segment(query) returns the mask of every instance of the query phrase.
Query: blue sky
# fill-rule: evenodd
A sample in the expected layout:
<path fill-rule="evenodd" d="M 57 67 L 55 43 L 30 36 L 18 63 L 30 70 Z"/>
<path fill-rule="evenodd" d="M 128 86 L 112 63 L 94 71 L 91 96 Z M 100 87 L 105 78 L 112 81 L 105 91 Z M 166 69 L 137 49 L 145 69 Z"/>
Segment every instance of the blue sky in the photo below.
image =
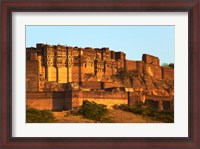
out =
<path fill-rule="evenodd" d="M 144 53 L 153 55 L 159 57 L 161 63 L 174 63 L 174 51 L 175 41 L 174 36 L 175 26 L 26 26 L 26 47 L 35 47 L 37 43 L 43 43 L 53 45 L 59 44 L 64 45 L 71 46 L 86 47 L 99 48 L 104 47 L 108 47 L 112 50 L 117 51 L 122 51 L 126 53 L 126 58 L 130 60 L 141 60 L 142 56 Z"/>

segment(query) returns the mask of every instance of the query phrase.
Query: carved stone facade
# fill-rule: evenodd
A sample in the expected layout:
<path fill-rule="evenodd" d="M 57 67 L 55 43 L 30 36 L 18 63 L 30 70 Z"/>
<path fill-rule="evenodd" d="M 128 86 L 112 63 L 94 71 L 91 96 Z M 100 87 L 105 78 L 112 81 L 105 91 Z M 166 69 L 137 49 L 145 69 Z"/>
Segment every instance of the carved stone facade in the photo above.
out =
<path fill-rule="evenodd" d="M 123 101 L 124 103 L 128 102 L 129 98 L 128 92 L 133 92 L 131 95 L 131 100 L 139 95 L 163 97 L 166 96 L 170 100 L 172 99 L 174 91 L 174 86 L 173 82 L 174 78 L 174 68 L 161 66 L 159 58 L 151 55 L 143 54 L 141 61 L 127 60 L 126 58 L 126 54 L 122 52 L 116 52 L 107 48 L 89 48 L 91 47 L 82 48 L 59 45 L 38 44 L 34 47 L 26 48 L 26 92 L 42 92 L 46 91 L 50 92 L 63 91 L 68 91 L 73 90 L 82 93 L 80 97 L 84 99 L 87 91 L 96 91 L 106 98 L 109 94 L 109 100 L 112 93 L 112 89 L 121 88 L 127 88 L 123 91 L 126 96 L 127 101 Z M 120 71 L 125 71 L 128 73 L 124 80 L 118 76 Z M 102 93 L 104 91 L 107 93 Z"/>
<path fill-rule="evenodd" d="M 85 82 L 88 77 L 93 79 L 95 81 L 102 81 L 103 78 L 113 76 L 111 75 L 116 74 L 118 69 L 124 69 L 125 65 L 126 55 L 122 52 L 117 52 L 111 51 L 107 48 L 98 49 L 88 48 L 68 47 L 59 45 L 53 46 L 41 44 L 37 44 L 36 48 L 27 48 L 27 64 L 32 61 L 38 61 L 39 87 L 39 91 L 43 90 L 45 82 L 69 83 L 74 82 L 78 83 Z"/>

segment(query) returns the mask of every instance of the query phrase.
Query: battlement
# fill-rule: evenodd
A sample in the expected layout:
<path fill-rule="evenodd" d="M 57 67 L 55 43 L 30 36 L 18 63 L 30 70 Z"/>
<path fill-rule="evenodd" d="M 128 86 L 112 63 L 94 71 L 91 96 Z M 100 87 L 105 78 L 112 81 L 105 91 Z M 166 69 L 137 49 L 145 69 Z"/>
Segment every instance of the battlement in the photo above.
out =
<path fill-rule="evenodd" d="M 143 54 L 142 59 L 145 63 L 151 64 L 159 66 L 160 65 L 160 61 L 159 58 L 151 55 L 145 54 Z"/>

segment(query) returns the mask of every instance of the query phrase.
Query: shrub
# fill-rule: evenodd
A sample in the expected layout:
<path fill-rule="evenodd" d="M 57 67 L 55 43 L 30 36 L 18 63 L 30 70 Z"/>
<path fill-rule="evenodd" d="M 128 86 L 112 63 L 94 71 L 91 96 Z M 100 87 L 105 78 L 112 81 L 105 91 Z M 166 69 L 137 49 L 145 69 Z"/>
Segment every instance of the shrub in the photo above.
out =
<path fill-rule="evenodd" d="M 55 122 L 56 120 L 52 112 L 45 110 L 39 110 L 32 108 L 27 108 L 26 111 L 26 122 L 29 123 L 46 123 Z"/>
<path fill-rule="evenodd" d="M 94 102 L 90 102 L 86 100 L 85 101 L 84 99 L 83 104 L 82 106 L 78 112 L 78 114 L 80 114 L 89 119 L 95 120 L 101 122 L 106 122 L 110 120 L 108 119 L 110 118 L 106 117 L 108 110 L 105 105 L 101 104 L 97 104 Z"/>
<path fill-rule="evenodd" d="M 174 112 L 172 111 L 165 111 L 167 110 L 159 111 L 154 109 L 150 107 L 143 104 L 140 104 L 136 105 L 131 105 L 133 106 L 123 105 L 122 105 L 115 107 L 125 111 L 131 112 L 135 114 L 141 115 L 155 120 L 159 120 L 167 123 L 171 123 L 174 122 Z"/>
<path fill-rule="evenodd" d="M 156 114 L 156 110 L 153 109 L 148 107 L 144 107 L 146 108 L 143 108 L 142 113 L 143 116 L 150 117 L 154 118 Z"/>
<path fill-rule="evenodd" d="M 174 122 L 174 111 L 167 111 L 163 110 L 165 111 L 159 111 L 159 114 L 155 117 L 159 120 L 161 120 L 165 122 L 170 123 Z"/>
<path fill-rule="evenodd" d="M 115 106 L 115 108 L 118 108 L 125 111 L 131 112 L 137 114 L 142 114 L 142 110 L 143 110 L 141 105 L 127 106 L 129 105 L 118 105 L 120 106 Z"/>
<path fill-rule="evenodd" d="M 129 107 L 129 111 L 133 112 L 131 113 L 142 114 L 143 112 L 143 110 L 141 105 L 134 105 L 136 106 L 131 106 Z"/>

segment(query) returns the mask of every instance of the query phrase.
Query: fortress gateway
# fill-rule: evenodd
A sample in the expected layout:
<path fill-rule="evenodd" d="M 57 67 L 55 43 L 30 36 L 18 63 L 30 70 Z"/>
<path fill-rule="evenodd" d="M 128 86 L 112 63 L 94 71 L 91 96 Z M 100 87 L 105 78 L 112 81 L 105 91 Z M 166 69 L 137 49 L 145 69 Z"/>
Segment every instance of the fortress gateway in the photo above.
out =
<path fill-rule="evenodd" d="M 159 58 L 151 55 L 143 54 L 141 61 L 127 60 L 126 58 L 126 54 L 122 52 L 116 52 L 107 48 L 100 48 L 102 49 L 88 47 L 84 48 L 73 47 L 58 45 L 37 44 L 36 47 L 32 47 L 26 48 L 26 101 L 27 105 L 38 109 L 59 110 L 68 110 L 81 106 L 83 101 L 84 100 L 95 101 L 93 102 L 104 104 L 110 107 L 116 104 L 134 104 L 140 102 L 148 102 L 152 107 L 161 109 L 173 110 L 174 90 L 174 70 L 173 66 L 160 66 Z"/>

